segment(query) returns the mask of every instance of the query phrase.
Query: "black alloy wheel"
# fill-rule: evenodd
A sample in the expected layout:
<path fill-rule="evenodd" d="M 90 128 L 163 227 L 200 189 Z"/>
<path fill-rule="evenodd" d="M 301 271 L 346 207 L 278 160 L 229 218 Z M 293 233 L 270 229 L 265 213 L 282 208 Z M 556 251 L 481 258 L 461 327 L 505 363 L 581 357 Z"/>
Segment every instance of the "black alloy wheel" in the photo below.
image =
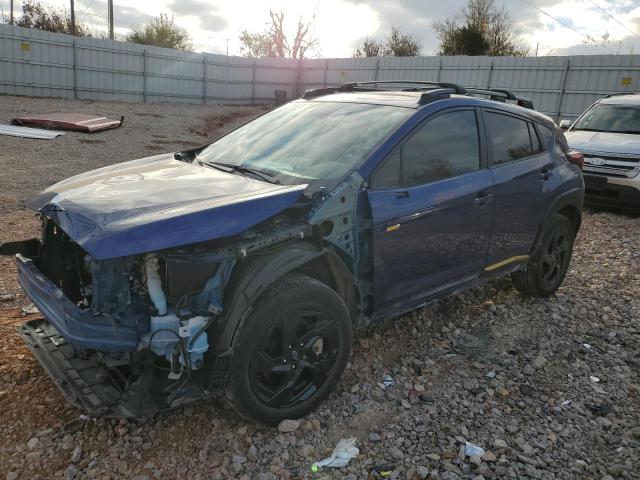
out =
<path fill-rule="evenodd" d="M 351 319 L 347 308 L 341 297 L 327 285 L 313 278 L 302 275 L 292 275 L 285 277 L 269 288 L 252 307 L 251 313 L 240 329 L 232 356 L 230 384 L 234 407 L 239 414 L 248 419 L 265 423 L 276 423 L 285 418 L 298 418 L 308 413 L 327 397 L 343 373 L 350 354 L 352 334 Z"/>

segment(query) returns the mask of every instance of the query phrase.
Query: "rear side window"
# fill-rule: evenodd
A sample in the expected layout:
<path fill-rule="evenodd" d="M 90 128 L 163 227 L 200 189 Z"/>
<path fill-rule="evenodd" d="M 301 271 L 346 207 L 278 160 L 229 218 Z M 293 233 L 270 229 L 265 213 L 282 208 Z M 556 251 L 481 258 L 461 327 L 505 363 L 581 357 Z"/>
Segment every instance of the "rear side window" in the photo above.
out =
<path fill-rule="evenodd" d="M 533 124 L 529 123 L 528 125 L 529 129 L 529 133 L 531 141 L 532 147 L 532 152 L 534 155 L 537 154 L 542 153 L 543 149 L 542 145 L 541 144 L 537 133 Z"/>
<path fill-rule="evenodd" d="M 542 142 L 543 150 L 546 150 L 550 148 L 552 144 L 554 136 L 554 132 L 550 129 L 544 126 L 538 124 L 536 125 L 540 140 Z"/>
<path fill-rule="evenodd" d="M 373 188 L 386 188 L 400 186 L 413 186 L 425 184 L 478 170 L 480 166 L 479 142 L 476 116 L 474 110 L 462 110 L 442 114 L 426 122 L 383 163 L 373 175 Z"/>
<path fill-rule="evenodd" d="M 532 144 L 532 139 L 528 122 L 511 116 L 486 111 L 485 115 L 488 143 L 491 149 L 492 154 L 491 165 L 500 165 L 531 156 L 541 151 L 538 139 L 535 137 L 535 148 Z M 535 131 L 531 128 L 531 132 L 535 135 Z"/>

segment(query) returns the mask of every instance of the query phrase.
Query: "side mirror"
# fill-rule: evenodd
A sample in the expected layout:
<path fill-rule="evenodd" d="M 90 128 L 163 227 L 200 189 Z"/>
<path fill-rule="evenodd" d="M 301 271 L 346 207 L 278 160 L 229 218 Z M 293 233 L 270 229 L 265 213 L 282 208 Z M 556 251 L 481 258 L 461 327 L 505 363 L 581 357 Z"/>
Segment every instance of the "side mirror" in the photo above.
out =
<path fill-rule="evenodd" d="M 562 119 L 559 125 L 559 126 L 561 130 L 566 130 L 570 128 L 572 124 L 571 120 L 567 119 Z"/>

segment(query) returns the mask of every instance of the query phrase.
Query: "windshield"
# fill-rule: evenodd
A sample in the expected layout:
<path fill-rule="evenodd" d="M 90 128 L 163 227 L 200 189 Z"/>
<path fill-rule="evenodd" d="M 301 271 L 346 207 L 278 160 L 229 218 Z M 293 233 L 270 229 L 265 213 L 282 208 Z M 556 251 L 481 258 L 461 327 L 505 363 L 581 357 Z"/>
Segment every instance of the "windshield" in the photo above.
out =
<path fill-rule="evenodd" d="M 289 103 L 266 114 L 232 132 L 209 146 L 198 155 L 199 162 L 212 164 L 219 163 L 236 165 L 263 173 L 276 181 L 288 184 L 315 183 L 325 185 L 341 180 L 367 157 L 375 146 L 385 139 L 405 120 L 416 111 L 400 107 L 330 102 L 315 102 L 303 101 Z"/>
<path fill-rule="evenodd" d="M 585 113 L 573 126 L 572 130 L 582 130 L 602 132 L 640 134 L 640 107 L 617 105 L 598 105 Z"/>

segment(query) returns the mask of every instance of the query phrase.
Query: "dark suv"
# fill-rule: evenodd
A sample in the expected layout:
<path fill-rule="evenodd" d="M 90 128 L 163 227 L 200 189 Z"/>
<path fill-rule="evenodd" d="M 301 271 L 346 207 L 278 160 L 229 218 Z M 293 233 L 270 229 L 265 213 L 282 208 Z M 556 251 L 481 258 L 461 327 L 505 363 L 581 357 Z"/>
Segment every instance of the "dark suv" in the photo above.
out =
<path fill-rule="evenodd" d="M 227 389 L 236 411 L 248 419 L 271 423 L 304 415 L 319 404 L 335 386 L 348 361 L 353 331 L 508 273 L 521 293 L 546 298 L 563 282 L 581 220 L 584 188 L 579 155 L 570 153 L 563 135 L 549 118 L 530 109 L 530 102 L 505 91 L 468 89 L 452 84 L 421 82 L 364 82 L 305 92 L 303 97 L 253 120 L 206 147 L 132 161 L 85 173 L 51 186 L 29 204 L 42 218 L 42 238 L 3 244 L 0 253 L 16 255 L 20 283 L 45 318 L 28 322 L 20 330 L 30 349 L 72 403 L 94 415 L 145 417 Z"/>

